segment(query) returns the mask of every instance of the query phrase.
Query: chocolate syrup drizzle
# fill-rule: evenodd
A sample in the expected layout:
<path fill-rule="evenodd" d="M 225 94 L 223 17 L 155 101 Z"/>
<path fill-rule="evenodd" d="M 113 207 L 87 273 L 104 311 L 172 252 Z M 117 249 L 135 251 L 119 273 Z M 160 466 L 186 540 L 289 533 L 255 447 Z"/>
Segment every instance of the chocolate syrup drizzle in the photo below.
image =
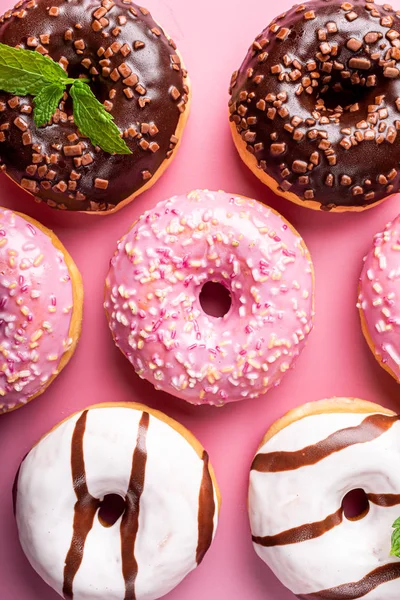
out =
<path fill-rule="evenodd" d="M 370 442 L 378 438 L 392 427 L 392 425 L 400 419 L 398 415 L 373 414 L 364 419 L 360 425 L 340 430 L 332 434 L 325 439 L 317 443 L 299 450 L 290 452 L 284 451 L 280 451 L 258 454 L 254 460 L 251 469 L 260 472 L 280 472 L 294 470 L 298 469 L 302 467 L 315 464 L 333 454 L 353 445 Z"/>
<path fill-rule="evenodd" d="M 214 488 L 209 469 L 209 458 L 208 453 L 204 450 L 202 455 L 203 465 L 203 474 L 200 488 L 199 497 L 198 524 L 198 543 L 196 553 L 196 560 L 198 565 L 201 563 L 212 542 L 214 525 L 215 504 L 214 497 Z"/>
<path fill-rule="evenodd" d="M 73 534 L 71 544 L 66 559 L 64 571 L 63 596 L 67 600 L 72 600 L 73 596 L 73 582 L 82 562 L 86 539 L 89 533 L 92 528 L 95 516 L 101 504 L 100 500 L 92 497 L 88 490 L 86 478 L 84 454 L 84 437 L 88 411 L 86 410 L 81 415 L 76 424 L 72 438 L 71 455 L 71 464 L 73 485 L 77 500 L 74 510 Z"/>
<path fill-rule="evenodd" d="M 270 536 L 252 536 L 253 542 L 265 547 L 271 547 L 299 543 L 320 537 L 343 522 L 344 509 L 341 506 L 337 511 L 320 521 L 301 525 Z M 400 504 L 400 495 L 394 494 L 367 494 L 367 497 L 370 502 L 381 507 L 392 507 Z M 366 516 L 365 512 L 362 516 Z"/>
<path fill-rule="evenodd" d="M 149 425 L 149 414 L 144 412 L 139 423 L 137 442 L 132 461 L 132 466 L 128 490 L 126 496 L 126 509 L 123 516 L 120 529 L 121 537 L 122 568 L 125 584 L 125 600 L 136 600 L 135 588 L 135 584 L 138 572 L 138 566 L 134 552 L 136 539 L 139 527 L 140 498 L 143 492 L 144 486 L 147 457 L 146 438 Z"/>
<path fill-rule="evenodd" d="M 382 566 L 372 571 L 359 581 L 345 584 L 332 588 L 309 594 L 296 596 L 301 600 L 356 600 L 366 595 L 381 585 L 396 579 L 400 578 L 400 562 L 394 562 Z"/>

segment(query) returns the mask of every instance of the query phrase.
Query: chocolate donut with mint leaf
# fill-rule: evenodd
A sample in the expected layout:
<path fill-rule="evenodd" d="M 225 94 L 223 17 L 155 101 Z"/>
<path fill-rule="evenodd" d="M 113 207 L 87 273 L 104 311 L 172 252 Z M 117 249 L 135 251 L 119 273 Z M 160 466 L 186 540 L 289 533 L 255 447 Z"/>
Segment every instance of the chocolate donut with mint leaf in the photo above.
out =
<path fill-rule="evenodd" d="M 187 118 L 190 92 L 188 78 L 175 44 L 152 18 L 148 10 L 126 0 L 28 0 L 17 4 L 14 9 L 7 11 L 0 20 L 0 91 L 0 106 L 0 158 L 2 170 L 21 187 L 54 208 L 77 211 L 110 212 L 117 210 L 153 184 L 169 164 L 179 143 Z M 11 68 L 15 56 L 10 60 L 8 54 L 15 49 L 34 53 L 37 62 L 44 58 L 53 61 L 48 79 L 35 82 L 33 88 L 17 83 L 25 81 L 25 75 Z M 11 47 L 4 53 L 4 45 Z"/>

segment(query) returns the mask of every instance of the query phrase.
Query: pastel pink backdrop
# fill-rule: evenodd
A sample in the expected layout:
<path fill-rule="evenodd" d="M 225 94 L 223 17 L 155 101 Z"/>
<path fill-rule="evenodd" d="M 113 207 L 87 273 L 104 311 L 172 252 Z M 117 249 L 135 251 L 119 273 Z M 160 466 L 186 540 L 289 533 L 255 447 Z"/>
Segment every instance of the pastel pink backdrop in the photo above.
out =
<path fill-rule="evenodd" d="M 217 537 L 202 565 L 168 596 L 168 600 L 291 600 L 295 597 L 283 587 L 255 554 L 251 544 L 246 505 L 249 466 L 260 439 L 271 423 L 289 409 L 306 402 L 336 395 L 356 396 L 397 409 L 399 396 L 399 387 L 375 362 L 362 337 L 356 307 L 357 283 L 364 255 L 370 247 L 373 235 L 400 211 L 400 197 L 394 197 L 381 206 L 361 214 L 339 215 L 313 212 L 293 205 L 275 196 L 254 177 L 239 160 L 230 137 L 227 116 L 228 88 L 231 72 L 239 66 L 253 38 L 279 12 L 290 7 L 293 1 L 244 0 L 148 0 L 146 5 L 179 45 L 190 73 L 193 85 L 193 107 L 181 149 L 174 163 L 154 188 L 116 215 L 102 218 L 54 211 L 36 203 L 4 176 L 0 176 L 0 204 L 25 212 L 55 230 L 74 258 L 82 273 L 85 287 L 85 306 L 82 338 L 72 361 L 45 394 L 20 410 L 0 417 L 0 600 L 55 600 L 60 597 L 43 583 L 30 567 L 20 548 L 12 512 L 11 487 L 20 461 L 33 444 L 60 420 L 90 404 L 107 401 L 141 401 L 164 411 L 190 428 L 210 452 L 221 487 L 223 503 Z M 294 372 L 289 372 L 280 387 L 259 400 L 245 402 L 219 409 L 207 407 L 195 408 L 157 391 L 138 378 L 130 365 L 113 345 L 103 310 L 103 287 L 109 261 L 118 239 L 142 211 L 155 205 L 159 200 L 200 187 L 238 193 L 256 198 L 278 209 L 304 236 L 314 260 L 317 286 L 315 328 Z M 8 0 L 0 0 L 1 13 L 12 6 Z"/>

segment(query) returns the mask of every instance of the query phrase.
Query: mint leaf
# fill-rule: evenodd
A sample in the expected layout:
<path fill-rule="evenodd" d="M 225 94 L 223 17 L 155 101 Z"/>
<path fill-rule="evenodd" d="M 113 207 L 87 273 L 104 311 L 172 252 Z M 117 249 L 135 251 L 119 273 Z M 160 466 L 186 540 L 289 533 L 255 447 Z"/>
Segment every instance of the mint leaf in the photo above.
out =
<path fill-rule="evenodd" d="M 395 556 L 400 557 L 400 518 L 398 518 L 394 523 L 392 527 L 393 527 L 394 530 L 392 534 L 392 546 L 390 554 L 391 556 Z"/>
<path fill-rule="evenodd" d="M 39 127 L 47 123 L 55 112 L 62 98 L 65 88 L 65 83 L 61 82 L 50 84 L 43 88 L 39 94 L 34 97 L 34 121 L 36 126 Z"/>
<path fill-rule="evenodd" d="M 8 46 L 0 43 L 0 89 L 7 92 L 18 95 L 39 94 L 44 86 L 49 84 L 68 80 L 67 75 L 59 64 L 35 51 L 21 49 Z"/>
<path fill-rule="evenodd" d="M 89 138 L 94 146 L 98 146 L 110 154 L 132 154 L 129 148 L 121 137 L 121 132 L 113 121 L 113 117 L 96 98 L 88 85 L 76 79 L 70 90 L 70 94 L 73 100 L 73 109 L 74 121 L 81 133 Z"/>

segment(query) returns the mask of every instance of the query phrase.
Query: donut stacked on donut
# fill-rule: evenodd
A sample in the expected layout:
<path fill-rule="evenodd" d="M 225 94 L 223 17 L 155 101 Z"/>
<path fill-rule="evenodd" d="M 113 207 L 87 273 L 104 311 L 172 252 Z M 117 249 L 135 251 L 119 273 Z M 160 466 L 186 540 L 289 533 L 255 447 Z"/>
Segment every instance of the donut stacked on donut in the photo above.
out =
<path fill-rule="evenodd" d="M 285 586 L 302 600 L 353 600 L 366 597 L 370 600 L 397 600 L 400 595 L 400 561 L 390 556 L 390 533 L 393 522 L 398 518 L 400 507 L 400 477 L 398 467 L 400 452 L 400 429 L 399 416 L 377 405 L 360 400 L 336 399 L 309 404 L 294 410 L 272 426 L 263 441 L 253 462 L 250 476 L 249 511 L 254 547 L 261 559 L 265 561 Z M 361 488 L 366 494 L 369 506 L 357 520 L 345 517 L 342 501 L 348 493 Z"/>
<path fill-rule="evenodd" d="M 107 277 L 105 306 L 114 340 L 140 376 L 152 382 L 156 387 L 195 404 L 221 404 L 259 396 L 279 383 L 284 373 L 292 367 L 304 346 L 313 324 L 313 268 L 308 251 L 302 239 L 285 219 L 271 209 L 253 200 L 220 192 L 194 191 L 185 196 L 177 196 L 160 203 L 153 209 L 143 214 L 119 243 Z M 231 308 L 223 318 L 216 318 L 204 313 L 199 299 L 203 286 L 210 281 L 218 282 L 231 294 Z"/>
<path fill-rule="evenodd" d="M 37 129 L 34 123 L 31 97 L 20 97 L 0 92 L 0 153 L 2 168 L 17 184 L 55 208 L 79 211 L 112 211 L 121 207 L 155 182 L 168 165 L 180 140 L 188 114 L 189 89 L 187 75 L 174 42 L 168 38 L 146 9 L 126 0 L 26 0 L 4 14 L 0 28 L 0 42 L 45 54 L 61 64 L 71 78 L 90 77 L 91 87 L 97 98 L 113 116 L 132 155 L 111 155 L 101 150 L 81 135 L 73 121 L 70 98 L 64 97 L 48 125 Z"/>
<path fill-rule="evenodd" d="M 243 160 L 258 177 L 280 195 L 296 203 L 311 208 L 336 211 L 359 210 L 373 206 L 400 189 L 400 147 L 398 135 L 400 124 L 400 15 L 388 3 L 383 6 L 363 0 L 349 2 L 314 0 L 296 6 L 278 17 L 254 41 L 240 69 L 233 74 L 231 85 L 230 120 L 234 141 Z"/>
<path fill-rule="evenodd" d="M 362 329 L 367 342 L 378 361 L 396 380 L 400 382 L 400 345 L 399 336 L 400 314 L 400 215 L 393 222 L 389 223 L 383 232 L 376 235 L 371 249 L 365 259 L 360 281 L 358 306 L 360 311 Z"/>
<path fill-rule="evenodd" d="M 190 432 L 161 413 L 140 405 L 121 403 L 95 406 L 71 417 L 56 427 L 33 448 L 21 465 L 14 490 L 16 516 L 21 544 L 29 561 L 43 579 L 67 600 L 153 600 L 167 593 L 201 562 L 213 539 L 218 521 L 219 492 L 207 453 Z M 124 514 L 110 527 L 99 517 L 103 499 L 110 494 L 116 494 L 125 500 Z"/>
<path fill-rule="evenodd" d="M 56 236 L 49 230 L 27 216 L 0 208 L 0 413 L 16 409 L 42 393 L 67 363 L 73 354 L 81 332 L 83 293 L 81 277 L 72 259 Z"/>

